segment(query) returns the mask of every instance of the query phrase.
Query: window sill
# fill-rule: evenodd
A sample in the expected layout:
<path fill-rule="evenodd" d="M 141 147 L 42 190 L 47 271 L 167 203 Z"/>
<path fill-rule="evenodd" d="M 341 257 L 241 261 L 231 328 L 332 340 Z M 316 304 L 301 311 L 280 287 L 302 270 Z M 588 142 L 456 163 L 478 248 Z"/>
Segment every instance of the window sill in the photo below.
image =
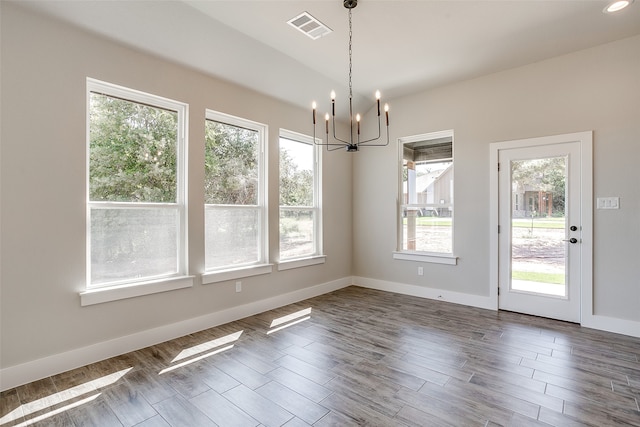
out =
<path fill-rule="evenodd" d="M 438 254 L 411 252 L 393 252 L 393 259 L 401 260 L 422 262 L 442 264 L 451 265 L 457 265 L 458 257 L 452 255 L 446 254 Z"/>
<path fill-rule="evenodd" d="M 87 290 L 80 293 L 81 306 L 85 306 L 141 296 L 192 287 L 194 276 L 181 276 L 146 282 L 109 287 L 99 288 Z"/>
<path fill-rule="evenodd" d="M 206 273 L 202 274 L 202 284 L 207 284 L 214 283 L 259 275 L 268 274 L 273 271 L 273 264 L 261 264 L 261 265 L 237 268 Z"/>
<path fill-rule="evenodd" d="M 325 263 L 326 259 L 326 255 L 320 255 L 304 258 L 296 259 L 281 261 L 278 265 L 278 271 L 282 271 L 292 269 L 309 266 L 321 264 Z"/>

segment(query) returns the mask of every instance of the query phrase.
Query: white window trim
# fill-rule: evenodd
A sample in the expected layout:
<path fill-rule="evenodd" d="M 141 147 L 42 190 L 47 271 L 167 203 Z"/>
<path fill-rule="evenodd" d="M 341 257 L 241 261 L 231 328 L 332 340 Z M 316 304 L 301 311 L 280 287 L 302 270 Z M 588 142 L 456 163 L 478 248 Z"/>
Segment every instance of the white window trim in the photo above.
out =
<path fill-rule="evenodd" d="M 193 276 L 188 276 L 188 256 L 186 240 L 187 226 L 186 158 L 188 135 L 188 104 L 117 85 L 90 78 L 86 78 L 86 85 L 86 170 L 86 255 L 87 277 L 84 291 L 80 292 L 81 304 L 83 306 L 156 293 L 189 287 L 193 285 Z M 89 181 L 90 101 L 91 92 L 100 93 L 177 112 L 178 116 L 177 143 L 176 151 L 177 161 L 177 169 L 176 174 L 177 186 L 176 203 L 160 203 L 156 204 L 107 202 L 90 202 L 89 189 Z M 90 215 L 92 207 L 145 207 L 177 209 L 179 214 L 178 239 L 178 268 L 176 273 L 157 278 L 145 278 L 141 280 L 128 280 L 124 282 L 103 284 L 91 286 L 91 228 Z"/>
<path fill-rule="evenodd" d="M 86 306 L 141 296 L 181 289 L 193 287 L 194 276 L 182 276 L 162 279 L 153 281 L 139 282 L 134 285 L 128 284 L 118 286 L 104 287 L 87 290 L 80 293 L 81 306 Z"/>
<path fill-rule="evenodd" d="M 451 207 L 456 203 L 443 205 L 439 204 L 424 204 L 416 205 L 403 203 L 403 182 L 402 178 L 403 168 L 403 150 L 404 144 L 421 141 L 448 137 L 452 137 L 452 145 L 454 138 L 454 130 L 447 130 L 427 133 L 398 138 L 398 187 L 397 210 L 397 250 L 393 252 L 393 259 L 411 261 L 452 265 L 457 265 L 458 258 L 455 254 L 455 207 L 452 214 L 452 253 L 445 253 L 414 251 L 403 250 L 403 233 L 402 210 L 402 206 L 433 207 Z M 453 169 L 455 172 L 455 161 L 454 159 Z"/>
<path fill-rule="evenodd" d="M 310 266 L 322 264 L 326 262 L 326 255 L 319 255 L 315 256 L 293 259 L 289 259 L 279 262 L 277 267 L 278 271 L 284 271 L 292 269 Z"/>
<path fill-rule="evenodd" d="M 261 240 L 259 248 L 259 256 L 257 261 L 248 265 L 244 264 L 240 266 L 229 265 L 207 270 L 203 274 L 203 284 L 216 282 L 250 276 L 270 273 L 272 269 L 269 259 L 269 242 L 268 211 L 266 203 L 268 199 L 267 191 L 268 187 L 268 160 L 267 156 L 268 132 L 268 125 L 213 110 L 205 109 L 205 120 L 209 120 L 255 131 L 258 133 L 260 151 L 258 160 L 259 176 L 258 205 L 235 205 L 233 206 L 256 207 L 260 209 L 260 218 L 259 231 Z"/>
<path fill-rule="evenodd" d="M 219 270 L 207 272 L 202 275 L 202 285 L 221 282 L 238 279 L 271 273 L 273 270 L 273 264 L 264 264 L 262 265 L 255 265 L 245 266 L 223 270 Z"/>
<path fill-rule="evenodd" d="M 278 203 L 278 214 L 282 208 L 289 209 L 303 208 L 313 210 L 315 218 L 314 225 L 314 253 L 303 257 L 289 258 L 279 258 L 278 263 L 278 271 L 296 268 L 324 263 L 326 257 L 323 250 L 323 219 L 322 196 L 322 153 L 321 146 L 316 144 L 321 143 L 321 139 L 316 138 L 315 143 L 312 136 L 307 135 L 281 128 L 279 131 L 279 138 L 287 139 L 298 142 L 312 145 L 314 156 L 314 178 L 313 187 L 314 197 L 313 206 L 309 207 L 289 206 L 282 207 Z M 278 223 L 278 242 L 280 242 L 279 229 L 279 220 Z"/>
<path fill-rule="evenodd" d="M 413 252 L 406 251 L 402 252 L 393 252 L 393 259 L 411 261 L 433 263 L 440 264 L 453 265 L 457 265 L 458 257 L 453 255 L 447 254 L 432 253 L 420 252 Z"/>

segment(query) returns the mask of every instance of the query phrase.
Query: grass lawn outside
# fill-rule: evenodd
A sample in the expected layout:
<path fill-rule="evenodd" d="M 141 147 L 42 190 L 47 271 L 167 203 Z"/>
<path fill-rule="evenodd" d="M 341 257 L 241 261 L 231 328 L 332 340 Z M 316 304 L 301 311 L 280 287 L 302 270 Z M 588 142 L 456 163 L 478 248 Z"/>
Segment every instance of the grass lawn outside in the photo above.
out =
<path fill-rule="evenodd" d="M 565 218 L 534 218 L 533 220 L 525 218 L 512 219 L 512 226 L 515 228 L 531 228 L 533 222 L 533 228 L 561 229 L 565 229 Z M 448 217 L 416 217 L 416 225 L 421 226 L 445 226 L 450 227 L 452 224 L 452 218 Z M 407 218 L 403 218 L 403 224 L 407 225 Z"/>
<path fill-rule="evenodd" d="M 525 271 L 512 271 L 512 278 L 515 280 L 522 280 L 538 282 L 544 283 L 557 284 L 564 285 L 565 279 L 565 275 L 561 273 L 534 272 Z"/>
<path fill-rule="evenodd" d="M 512 219 L 512 227 L 517 228 L 531 228 L 533 224 L 533 228 L 563 229 L 565 228 L 565 217 L 560 217 L 558 218 L 534 218 L 533 221 L 529 218 L 516 218 Z"/>

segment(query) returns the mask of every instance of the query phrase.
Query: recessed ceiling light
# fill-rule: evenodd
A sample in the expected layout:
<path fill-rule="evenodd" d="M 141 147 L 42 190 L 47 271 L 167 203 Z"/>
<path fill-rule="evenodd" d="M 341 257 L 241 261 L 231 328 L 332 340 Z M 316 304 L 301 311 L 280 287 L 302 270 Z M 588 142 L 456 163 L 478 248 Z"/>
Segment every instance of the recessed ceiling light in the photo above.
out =
<path fill-rule="evenodd" d="M 604 9 L 603 12 L 606 13 L 614 13 L 623 9 L 629 6 L 635 0 L 613 0 L 615 1 L 611 1 Z"/>

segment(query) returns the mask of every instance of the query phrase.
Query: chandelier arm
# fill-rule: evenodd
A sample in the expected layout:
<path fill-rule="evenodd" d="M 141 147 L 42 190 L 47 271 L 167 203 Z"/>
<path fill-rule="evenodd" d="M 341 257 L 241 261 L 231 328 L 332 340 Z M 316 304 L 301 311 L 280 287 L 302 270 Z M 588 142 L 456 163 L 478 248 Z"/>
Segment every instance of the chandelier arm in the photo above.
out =
<path fill-rule="evenodd" d="M 332 119 L 332 128 L 333 136 L 334 140 L 339 141 L 347 145 L 351 144 L 350 143 L 349 141 L 346 141 L 338 137 L 337 138 L 336 131 L 335 120 L 335 116 L 333 116 Z"/>
<path fill-rule="evenodd" d="M 377 136 L 368 140 L 363 141 L 358 143 L 358 145 L 364 144 L 380 139 L 381 135 L 381 123 L 380 116 L 378 116 L 378 132 Z"/>
<path fill-rule="evenodd" d="M 386 143 L 374 144 L 369 144 L 361 145 L 365 147 L 381 147 L 388 146 L 390 141 L 389 136 L 389 130 L 387 126 L 386 135 Z M 372 141 L 374 140 L 370 140 L 368 141 Z"/>
<path fill-rule="evenodd" d="M 314 123 L 313 130 L 313 144 L 319 146 L 337 146 L 341 148 L 349 145 L 348 142 L 340 140 L 340 139 L 333 137 L 337 140 L 341 142 L 339 143 L 330 143 L 329 140 L 328 133 L 327 136 L 327 142 L 326 142 L 321 138 L 316 138 L 316 127 Z M 317 139 L 320 139 L 321 142 L 317 142 Z M 335 129 L 334 127 L 334 131 L 335 133 Z"/>

